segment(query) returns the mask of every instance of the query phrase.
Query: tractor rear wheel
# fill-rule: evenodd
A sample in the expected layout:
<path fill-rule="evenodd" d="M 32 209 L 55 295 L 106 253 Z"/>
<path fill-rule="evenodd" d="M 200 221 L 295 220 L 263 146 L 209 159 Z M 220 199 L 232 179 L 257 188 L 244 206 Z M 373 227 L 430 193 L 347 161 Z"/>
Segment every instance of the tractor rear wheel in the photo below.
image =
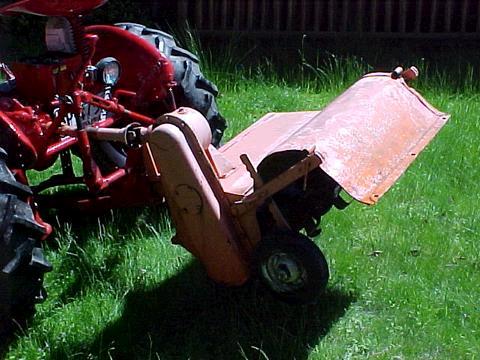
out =
<path fill-rule="evenodd" d="M 219 146 L 225 130 L 227 126 L 226 121 L 221 115 L 218 110 L 216 100 L 218 93 L 217 87 L 205 77 L 200 69 L 200 65 L 198 57 L 177 45 L 172 35 L 155 29 L 151 29 L 139 24 L 131 23 L 120 23 L 115 25 L 120 27 L 138 36 L 152 44 L 156 49 L 167 57 L 173 64 L 175 71 L 175 79 L 177 86 L 173 89 L 177 106 L 181 106 L 190 107 L 200 112 L 208 120 L 212 133 L 212 144 L 217 147 Z"/>
<path fill-rule="evenodd" d="M 33 314 L 35 304 L 45 299 L 46 293 L 43 287 L 43 279 L 44 273 L 51 270 L 51 266 L 45 259 L 39 242 L 44 232 L 44 228 L 35 221 L 31 207 L 23 200 L 32 193 L 28 187 L 16 181 L 6 164 L 7 153 L 0 147 L 0 340 L 16 326 L 20 325 Z"/>
<path fill-rule="evenodd" d="M 307 236 L 293 232 L 278 232 L 264 237 L 257 246 L 253 255 L 253 272 L 276 298 L 291 304 L 304 304 L 315 303 L 327 284 L 329 276 L 328 264 L 322 252 Z"/>

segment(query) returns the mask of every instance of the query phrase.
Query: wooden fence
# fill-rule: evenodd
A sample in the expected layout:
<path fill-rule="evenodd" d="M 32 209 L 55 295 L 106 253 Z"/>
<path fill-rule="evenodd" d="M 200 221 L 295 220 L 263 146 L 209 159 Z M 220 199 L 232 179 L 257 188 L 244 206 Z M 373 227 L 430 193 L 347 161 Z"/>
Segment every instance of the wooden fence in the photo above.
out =
<path fill-rule="evenodd" d="M 227 36 L 234 32 L 246 32 L 253 36 L 282 36 L 303 33 L 313 36 L 359 35 L 364 36 L 419 37 L 445 38 L 450 37 L 480 37 L 480 0 L 308 0 L 177 0 L 177 14 L 180 22 L 187 20 L 200 34 Z"/>

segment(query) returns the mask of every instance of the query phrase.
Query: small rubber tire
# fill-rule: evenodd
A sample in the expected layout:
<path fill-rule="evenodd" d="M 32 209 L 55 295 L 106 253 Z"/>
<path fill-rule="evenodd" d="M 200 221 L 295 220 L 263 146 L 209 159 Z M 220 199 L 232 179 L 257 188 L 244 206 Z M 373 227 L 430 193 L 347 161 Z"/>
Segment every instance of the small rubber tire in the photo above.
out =
<path fill-rule="evenodd" d="M 6 164 L 7 156 L 6 152 L 0 147 L 0 325 L 0 339 L 10 334 L 13 329 L 24 324 L 34 313 L 35 304 L 41 302 L 47 297 L 43 284 L 44 272 L 51 271 L 51 266 L 45 259 L 40 245 L 40 241 L 45 232 L 44 228 L 35 221 L 31 207 L 24 199 L 32 194 L 28 187 L 16 181 Z"/>
<path fill-rule="evenodd" d="M 252 261 L 254 275 L 259 278 L 262 284 L 279 300 L 292 304 L 311 304 L 316 302 L 327 286 L 329 275 L 328 264 L 321 250 L 305 235 L 293 232 L 278 232 L 263 237 L 254 251 Z"/>
<path fill-rule="evenodd" d="M 219 146 L 225 130 L 227 126 L 226 121 L 218 110 L 216 99 L 218 95 L 218 88 L 204 76 L 200 68 L 199 58 L 187 50 L 182 48 L 177 45 L 173 36 L 167 33 L 154 29 L 148 28 L 142 25 L 133 23 L 119 23 L 115 25 L 128 31 L 138 36 L 152 44 L 156 49 L 167 57 L 172 62 L 175 72 L 174 78 L 178 85 L 173 89 L 177 106 L 180 107 L 190 107 L 200 112 L 207 120 L 210 126 L 212 133 L 212 144 L 217 147 Z"/>

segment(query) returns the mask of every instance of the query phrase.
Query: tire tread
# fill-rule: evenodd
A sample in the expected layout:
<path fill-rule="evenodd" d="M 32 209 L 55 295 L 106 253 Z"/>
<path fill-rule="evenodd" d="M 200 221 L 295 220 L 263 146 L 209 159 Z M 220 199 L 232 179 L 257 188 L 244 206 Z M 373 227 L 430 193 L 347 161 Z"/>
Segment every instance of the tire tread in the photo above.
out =
<path fill-rule="evenodd" d="M 0 324 L 0 338 L 6 335 L 13 329 L 15 324 L 22 324 L 33 314 L 35 304 L 44 297 L 45 291 L 42 284 L 44 273 L 51 270 L 50 264 L 44 258 L 40 245 L 40 240 L 44 234 L 44 228 L 35 221 L 31 207 L 24 199 L 24 195 L 31 193 L 30 190 L 17 193 L 14 189 L 22 189 L 24 185 L 16 183 L 23 186 L 0 187 Z M 2 156 L 0 160 L 0 183 L 11 183 L 16 180 L 6 165 L 6 157 Z M 44 263 L 40 263 L 34 259 L 42 259 Z M 0 152 L 4 152 L 1 148 Z"/>
<path fill-rule="evenodd" d="M 199 111 L 208 120 L 212 133 L 212 144 L 218 147 L 220 143 L 227 125 L 225 120 L 218 110 L 216 99 L 218 95 L 218 88 L 204 76 L 200 68 L 199 58 L 188 50 L 177 46 L 173 36 L 159 30 L 148 28 L 142 25 L 134 23 L 119 23 L 115 25 L 124 29 L 144 39 L 153 45 L 156 49 L 164 54 L 173 64 L 175 71 L 175 79 L 177 86 L 174 90 L 176 100 L 179 107 L 185 106 L 193 108 Z M 164 48 L 160 47 L 161 40 L 163 40 Z"/>

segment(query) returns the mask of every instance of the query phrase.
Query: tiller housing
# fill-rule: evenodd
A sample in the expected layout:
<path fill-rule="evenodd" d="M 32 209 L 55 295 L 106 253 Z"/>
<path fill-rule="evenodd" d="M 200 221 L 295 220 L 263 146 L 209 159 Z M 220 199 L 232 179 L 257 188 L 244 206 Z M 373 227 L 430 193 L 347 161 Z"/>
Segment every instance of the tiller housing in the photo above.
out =
<path fill-rule="evenodd" d="M 319 249 L 307 238 L 319 234 L 320 218 L 333 206 L 341 209 L 348 205 L 340 197 L 340 189 L 344 190 L 361 203 L 372 205 L 387 191 L 448 120 L 449 116 L 436 110 L 408 85 L 402 76 L 395 77 L 395 72 L 367 74 L 322 111 L 268 114 L 218 150 L 211 146 L 210 130 L 206 121 L 197 111 L 185 107 L 160 117 L 159 125 L 134 129 L 137 144 L 141 144 L 150 179 L 159 182 L 158 191 L 166 197 L 177 231 L 173 241 L 183 246 L 200 259 L 212 280 L 229 285 L 241 285 L 255 272 L 276 295 L 286 301 L 299 302 L 313 302 L 325 286 L 329 275 L 326 261 Z M 104 131 L 102 139 L 118 140 L 118 134 L 110 136 Z M 126 128 L 121 138 L 128 139 L 132 129 Z M 414 70 L 410 69 L 403 74 L 411 74 Z M 97 130 L 91 129 L 93 137 Z"/>

